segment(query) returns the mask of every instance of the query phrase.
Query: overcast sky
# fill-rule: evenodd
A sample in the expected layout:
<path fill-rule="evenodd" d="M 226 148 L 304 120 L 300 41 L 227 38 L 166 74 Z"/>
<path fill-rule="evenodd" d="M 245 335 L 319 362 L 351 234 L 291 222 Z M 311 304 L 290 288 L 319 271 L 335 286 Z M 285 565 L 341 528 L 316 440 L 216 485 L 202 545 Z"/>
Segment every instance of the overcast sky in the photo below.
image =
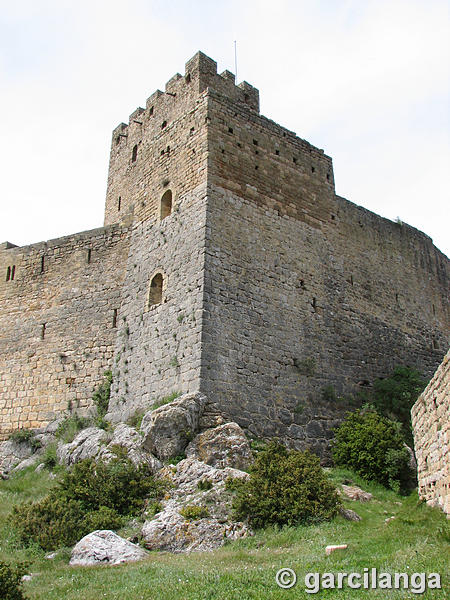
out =
<path fill-rule="evenodd" d="M 448 178 L 450 161 L 449 106 L 450 29 L 447 0 L 189 0 L 22 0 L 15 4 L 9 0 L 0 0 L 0 104 L 2 116 L 0 240 L 23 245 L 102 226 L 111 132 L 153 93 L 177 72 L 184 74 L 184 63 L 200 49 L 218 62 L 218 71 L 234 70 L 234 39 L 238 49 L 238 81 L 246 80 L 260 90 L 261 112 L 317 146 L 333 157 L 337 194 L 391 219 L 399 218 L 427 233 L 444 253 L 450 254 Z"/>

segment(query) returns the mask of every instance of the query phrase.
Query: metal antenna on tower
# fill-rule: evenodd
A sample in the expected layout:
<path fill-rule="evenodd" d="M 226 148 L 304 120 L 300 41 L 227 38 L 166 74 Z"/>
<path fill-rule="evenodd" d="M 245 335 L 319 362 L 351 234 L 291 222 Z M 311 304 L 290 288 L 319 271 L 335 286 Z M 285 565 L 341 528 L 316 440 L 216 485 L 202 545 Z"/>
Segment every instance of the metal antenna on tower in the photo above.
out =
<path fill-rule="evenodd" d="M 237 43 L 235 39 L 234 43 L 234 47 L 235 63 L 235 73 L 236 83 L 237 81 L 237 76 L 238 78 L 237 69 Z"/>

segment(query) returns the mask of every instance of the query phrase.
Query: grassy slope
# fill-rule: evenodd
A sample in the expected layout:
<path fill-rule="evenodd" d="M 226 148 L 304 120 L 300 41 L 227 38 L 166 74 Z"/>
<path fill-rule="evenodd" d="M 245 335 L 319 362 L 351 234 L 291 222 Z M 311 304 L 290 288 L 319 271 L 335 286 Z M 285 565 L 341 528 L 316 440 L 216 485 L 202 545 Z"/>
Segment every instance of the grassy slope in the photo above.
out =
<path fill-rule="evenodd" d="M 374 494 L 374 499 L 368 503 L 345 502 L 346 507 L 355 509 L 364 519 L 359 523 L 349 522 L 339 517 L 332 522 L 314 526 L 260 531 L 252 538 L 229 544 L 212 553 L 177 555 L 152 552 L 149 559 L 138 564 L 113 567 L 71 568 L 67 565 L 70 550 L 62 550 L 54 560 L 47 560 L 38 548 L 22 548 L 9 522 L 8 515 L 14 503 L 43 496 L 52 484 L 47 474 L 28 471 L 0 483 L 0 559 L 9 561 L 32 560 L 30 571 L 39 574 L 24 585 L 29 600 L 97 600 L 101 598 L 127 600 L 149 599 L 162 600 L 227 600 L 309 598 L 427 598 L 445 599 L 449 593 L 448 559 L 449 555 L 449 524 L 440 512 L 418 502 L 416 494 L 403 498 L 375 484 L 370 484 L 343 470 L 334 470 L 331 475 L 337 483 L 347 477 Z M 363 572 L 364 567 L 376 567 L 379 571 L 396 572 L 440 572 L 447 590 L 427 592 L 419 596 L 407 591 L 323 590 L 317 595 L 305 594 L 304 575 L 308 572 Z M 279 589 L 274 578 L 278 568 L 292 567 L 298 574 L 298 584 L 290 590 Z M 325 557 L 325 545 L 347 543 L 350 548 Z M 396 516 L 392 522 L 385 524 L 385 517 Z"/>

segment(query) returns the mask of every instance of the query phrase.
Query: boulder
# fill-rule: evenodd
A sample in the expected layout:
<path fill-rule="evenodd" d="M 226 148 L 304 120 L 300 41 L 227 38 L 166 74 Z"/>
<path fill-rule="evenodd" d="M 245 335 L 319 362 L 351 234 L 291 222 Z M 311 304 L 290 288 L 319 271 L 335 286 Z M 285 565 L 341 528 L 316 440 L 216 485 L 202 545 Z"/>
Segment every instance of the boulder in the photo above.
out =
<path fill-rule="evenodd" d="M 237 423 L 230 422 L 211 429 L 209 429 L 197 435 L 191 443 L 186 447 L 186 456 L 195 458 L 209 465 L 220 468 L 229 467 L 240 469 L 247 469 L 253 461 L 253 457 L 249 443 L 242 429 Z"/>
<path fill-rule="evenodd" d="M 339 513 L 344 519 L 357 522 L 362 520 L 361 516 L 356 513 L 355 511 L 341 507 L 339 510 Z"/>
<path fill-rule="evenodd" d="M 30 444 L 26 441 L 18 442 L 11 439 L 0 443 L 0 471 L 7 473 L 17 464 L 31 456 L 34 451 Z"/>
<path fill-rule="evenodd" d="M 365 502 L 370 501 L 373 497 L 371 493 L 363 491 L 362 489 L 356 486 L 351 486 L 342 484 L 342 490 L 345 496 L 347 496 L 350 500 L 357 501 Z"/>
<path fill-rule="evenodd" d="M 153 550 L 163 550 L 177 553 L 181 552 L 210 551 L 223 545 L 227 538 L 234 539 L 247 536 L 250 532 L 244 523 L 235 523 L 231 524 L 221 523 L 216 518 L 204 518 L 196 520 L 188 520 L 180 515 L 175 505 L 170 505 L 162 512 L 158 514 L 154 520 L 145 523 L 142 530 L 146 548 Z"/>
<path fill-rule="evenodd" d="M 143 450 L 142 445 L 142 438 L 137 430 L 121 422 L 114 430 L 112 438 L 110 442 L 99 451 L 98 458 L 105 460 L 110 460 L 114 455 L 114 447 L 120 447 L 126 450 L 129 458 L 137 467 L 144 464 L 149 466 L 151 471 L 155 472 L 162 467 L 162 463 L 150 453 Z"/>
<path fill-rule="evenodd" d="M 184 453 L 186 447 L 197 431 L 200 417 L 203 412 L 206 402 L 206 397 L 199 393 L 192 393 L 183 395 L 169 403 L 149 412 L 144 415 L 141 426 L 143 434 L 143 447 L 163 461 Z"/>
<path fill-rule="evenodd" d="M 97 530 L 83 537 L 74 547 L 71 554 L 70 566 L 84 566 L 95 565 L 101 563 L 106 563 L 112 565 L 128 562 L 133 562 L 144 559 L 148 554 L 144 549 L 122 538 L 112 531 L 108 530 Z"/>
<path fill-rule="evenodd" d="M 248 478 L 249 474 L 232 468 L 218 469 L 192 458 L 181 461 L 176 467 L 164 467 L 157 476 L 169 480 L 172 486 L 168 493 L 168 497 L 163 503 L 163 510 L 144 523 L 142 534 L 147 548 L 177 552 L 205 551 L 220 547 L 227 539 L 235 539 L 253 534 L 243 523 L 233 521 L 231 507 L 233 495 L 226 488 L 226 481 L 230 478 Z M 201 506 L 207 509 L 209 516 L 196 520 L 187 520 L 179 512 L 187 505 Z"/>
<path fill-rule="evenodd" d="M 60 445 L 57 449 L 57 457 L 60 462 L 68 466 L 80 461 L 84 459 L 96 457 L 99 452 L 108 440 L 108 434 L 102 429 L 94 427 L 89 427 L 79 432 L 71 443 Z"/>

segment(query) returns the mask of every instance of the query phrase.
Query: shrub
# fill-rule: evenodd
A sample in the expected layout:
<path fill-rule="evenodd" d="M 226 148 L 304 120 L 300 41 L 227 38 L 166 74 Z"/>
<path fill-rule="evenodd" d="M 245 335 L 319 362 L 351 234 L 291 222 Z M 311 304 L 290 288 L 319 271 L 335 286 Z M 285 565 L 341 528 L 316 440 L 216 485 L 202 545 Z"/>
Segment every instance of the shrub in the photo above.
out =
<path fill-rule="evenodd" d="M 117 456 L 108 463 L 95 463 L 93 459 L 87 459 L 74 465 L 71 471 L 65 472 L 61 480 L 48 496 L 39 502 L 22 504 L 13 509 L 13 521 L 23 542 L 35 541 L 46 550 L 51 550 L 63 545 L 71 545 L 94 529 L 116 529 L 122 526 L 126 518 L 136 515 L 144 508 L 146 498 L 159 499 L 165 487 L 162 482 L 156 482 L 145 467 L 136 468 L 130 460 Z"/>
<path fill-rule="evenodd" d="M 84 417 L 75 414 L 66 418 L 59 424 L 57 429 L 55 435 L 58 439 L 65 443 L 69 443 L 72 442 L 77 433 L 83 429 L 89 426 L 91 422 L 88 418 Z"/>
<path fill-rule="evenodd" d="M 402 425 L 402 432 L 405 440 L 408 445 L 412 445 L 413 440 L 412 435 L 410 415 L 411 408 L 426 385 L 426 382 L 418 371 L 412 368 L 404 366 L 397 366 L 389 377 L 375 380 L 373 385 L 372 402 L 380 413 L 389 418 L 399 421 Z"/>
<path fill-rule="evenodd" d="M 409 454 L 403 443 L 400 424 L 381 416 L 372 408 L 368 407 L 349 413 L 344 421 L 337 430 L 333 447 L 333 457 L 336 465 L 347 466 L 366 479 L 376 481 L 387 487 L 404 490 L 407 483 L 411 478 L 411 473 L 409 465 Z"/>
<path fill-rule="evenodd" d="M 20 563 L 14 566 L 12 566 L 0 560 L 0 598 L 3 600 L 26 600 L 26 598 L 23 594 L 22 588 L 22 577 L 26 574 L 28 567 L 28 563 Z"/>
<path fill-rule="evenodd" d="M 112 380 L 112 371 L 105 371 L 104 373 L 105 381 L 97 387 L 93 394 L 92 399 L 97 409 L 97 415 L 100 420 L 106 415 L 108 408 L 111 390 Z"/>
<path fill-rule="evenodd" d="M 180 513 L 185 519 L 190 520 L 196 520 L 208 517 L 209 515 L 208 508 L 200 506 L 191 504 L 192 505 L 187 505 L 183 507 L 180 511 Z"/>
<path fill-rule="evenodd" d="M 50 470 L 55 467 L 58 463 L 57 452 L 56 454 L 57 444 L 53 443 L 47 446 L 44 451 L 42 457 L 42 461 L 46 468 Z"/>
<path fill-rule="evenodd" d="M 198 481 L 197 486 L 198 489 L 202 491 L 207 491 L 211 489 L 212 489 L 213 485 L 212 481 L 206 478 Z"/>
<path fill-rule="evenodd" d="M 34 435 L 32 430 L 28 429 L 19 429 L 11 434 L 8 439 L 11 440 L 17 443 L 30 443 Z"/>
<path fill-rule="evenodd" d="M 336 515 L 340 503 L 336 490 L 322 469 L 318 458 L 309 452 L 289 451 L 281 444 L 273 441 L 257 454 L 255 461 L 250 469 L 250 480 L 236 480 L 226 486 L 237 493 L 232 503 L 237 518 L 247 519 L 254 528 L 261 528 L 272 524 L 281 525 L 289 525 L 306 524 L 330 519 Z"/>

